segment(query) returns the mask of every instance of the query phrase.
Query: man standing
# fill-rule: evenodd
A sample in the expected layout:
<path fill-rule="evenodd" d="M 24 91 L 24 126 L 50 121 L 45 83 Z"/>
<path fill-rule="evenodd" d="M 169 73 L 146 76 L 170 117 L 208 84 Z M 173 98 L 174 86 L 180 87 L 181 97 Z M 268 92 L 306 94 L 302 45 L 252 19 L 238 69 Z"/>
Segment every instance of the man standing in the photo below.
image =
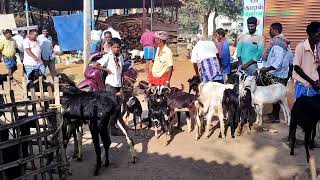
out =
<path fill-rule="evenodd" d="M 120 52 L 121 44 L 121 40 L 117 38 L 112 38 L 109 43 L 111 47 L 111 51 L 106 54 L 99 60 L 91 65 L 93 67 L 101 69 L 107 73 L 108 74 L 105 80 L 106 88 L 106 90 L 114 94 L 116 94 L 121 91 L 120 90 L 122 86 L 122 76 L 123 58 Z"/>
<path fill-rule="evenodd" d="M 142 44 L 144 53 L 144 58 L 146 61 L 146 72 L 149 73 L 149 66 L 150 66 L 149 62 L 154 60 L 156 52 L 155 45 L 155 33 L 150 30 L 150 26 L 146 26 L 144 32 L 141 37 L 140 43 Z"/>
<path fill-rule="evenodd" d="M 311 22 L 307 27 L 306 31 L 308 35 L 308 38 L 302 42 L 296 47 L 294 61 L 293 63 L 294 67 L 294 71 L 292 76 L 295 80 L 295 100 L 301 96 L 314 96 L 320 94 L 319 91 L 320 87 L 319 74 L 320 69 L 319 68 L 320 61 L 317 61 L 317 58 L 315 58 L 315 52 L 316 46 L 320 41 L 320 22 Z"/>
<path fill-rule="evenodd" d="M 173 55 L 171 50 L 167 46 L 168 35 L 167 32 L 161 31 L 156 33 L 155 32 L 156 43 L 157 49 L 153 66 L 152 67 L 152 71 L 148 73 L 149 81 L 151 83 L 157 85 L 165 85 L 169 87 L 170 87 L 170 82 L 173 70 Z"/>
<path fill-rule="evenodd" d="M 247 22 L 249 33 L 242 35 L 239 39 L 237 50 L 237 55 L 242 65 L 241 67 L 243 71 L 244 69 L 248 75 L 253 75 L 253 73 L 257 68 L 257 61 L 262 57 L 263 51 L 263 37 L 256 34 L 257 20 L 255 17 L 248 17 Z"/>
<path fill-rule="evenodd" d="M 215 35 L 218 41 L 218 57 L 222 71 L 224 83 L 226 83 L 229 75 L 230 75 L 231 71 L 231 59 L 230 54 L 229 43 L 227 39 L 225 38 L 225 34 L 226 30 L 224 30 L 221 28 L 220 28 L 216 30 Z"/>
<path fill-rule="evenodd" d="M 223 83 L 223 78 L 217 56 L 218 51 L 214 42 L 213 41 L 203 40 L 199 40 L 192 50 L 191 61 L 193 64 L 196 75 L 199 76 L 198 62 L 200 65 L 201 63 L 201 73 L 200 71 L 202 83 L 203 82 L 214 82 L 212 81 L 219 82 Z"/>
<path fill-rule="evenodd" d="M 45 77 L 46 73 L 46 69 L 41 58 L 41 49 L 37 40 L 38 34 L 37 30 L 31 30 L 29 36 L 25 39 L 23 43 L 24 51 L 24 58 L 23 62 L 26 72 L 27 78 L 29 78 L 29 76 L 33 70 L 39 70 Z"/>
<path fill-rule="evenodd" d="M 102 41 L 101 40 L 100 49 L 101 53 L 106 54 L 110 51 L 110 48 L 109 43 L 112 38 L 112 35 L 110 31 L 105 31 L 103 35 L 104 37 Z"/>
<path fill-rule="evenodd" d="M 48 28 L 44 27 L 42 29 L 42 34 L 38 36 L 38 39 L 37 39 L 41 49 L 41 54 L 43 62 L 44 63 L 46 69 L 48 67 L 52 78 L 54 81 L 54 78 L 56 75 L 55 61 L 54 61 L 52 56 L 53 52 L 53 49 L 52 38 L 49 34 L 49 32 Z"/>
<path fill-rule="evenodd" d="M 5 65 L 8 70 L 8 75 L 11 76 L 12 76 L 15 71 L 17 70 L 16 53 L 16 49 L 18 48 L 15 40 L 13 39 L 12 38 L 12 31 L 8 29 L 6 29 L 3 34 L 4 34 L 4 39 L 3 37 L 0 41 L 0 58 L 2 55 L 3 62 L 4 60 Z"/>
<path fill-rule="evenodd" d="M 283 36 L 282 31 L 282 24 L 278 23 L 273 23 L 270 27 L 269 33 L 271 38 L 270 43 L 265 52 L 263 56 L 263 60 L 264 66 L 263 68 L 257 70 L 258 75 L 257 86 L 265 86 L 270 85 L 274 83 L 280 83 L 286 86 L 287 84 L 289 69 L 290 62 L 292 58 L 292 54 L 289 47 L 289 41 Z M 269 115 L 271 119 L 275 122 L 279 121 L 279 116 L 280 106 L 278 103 L 273 105 L 273 111 L 271 115 Z"/>

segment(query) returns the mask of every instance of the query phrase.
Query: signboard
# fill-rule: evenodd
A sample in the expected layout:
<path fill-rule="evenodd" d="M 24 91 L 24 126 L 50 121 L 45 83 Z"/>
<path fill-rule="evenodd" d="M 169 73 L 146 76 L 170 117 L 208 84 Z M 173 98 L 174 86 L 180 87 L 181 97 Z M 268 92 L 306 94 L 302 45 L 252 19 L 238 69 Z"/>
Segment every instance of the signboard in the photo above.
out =
<path fill-rule="evenodd" d="M 257 29 L 257 34 L 259 35 L 263 35 L 263 27 L 264 21 L 263 23 L 264 17 L 264 10 L 265 0 L 244 0 L 243 19 L 243 31 L 244 33 L 248 33 L 247 23 L 247 19 L 252 16 L 257 18 L 258 22 Z"/>

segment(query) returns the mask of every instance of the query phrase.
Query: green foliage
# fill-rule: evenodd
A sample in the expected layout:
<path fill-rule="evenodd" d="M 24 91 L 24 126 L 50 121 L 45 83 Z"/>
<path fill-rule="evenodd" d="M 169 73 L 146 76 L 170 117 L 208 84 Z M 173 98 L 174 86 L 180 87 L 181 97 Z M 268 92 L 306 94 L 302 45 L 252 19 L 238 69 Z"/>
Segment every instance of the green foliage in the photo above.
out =
<path fill-rule="evenodd" d="M 205 25 L 207 26 L 207 23 L 202 22 L 205 16 L 209 17 L 210 13 L 215 13 L 215 18 L 219 15 L 224 15 L 228 17 L 232 20 L 236 20 L 240 14 L 242 10 L 243 4 L 242 0 L 186 0 L 185 6 L 181 8 L 180 13 L 180 23 L 181 29 L 183 29 L 187 31 L 191 31 L 198 26 L 194 25 L 199 23 L 199 21 Z"/>

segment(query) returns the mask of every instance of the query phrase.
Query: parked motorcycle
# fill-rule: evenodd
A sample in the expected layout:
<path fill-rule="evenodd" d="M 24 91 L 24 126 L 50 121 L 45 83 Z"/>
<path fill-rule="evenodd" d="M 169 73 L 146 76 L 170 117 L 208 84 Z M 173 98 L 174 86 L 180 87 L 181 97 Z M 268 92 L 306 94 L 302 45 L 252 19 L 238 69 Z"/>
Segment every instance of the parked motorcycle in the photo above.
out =
<path fill-rule="evenodd" d="M 94 68 L 89 65 L 94 62 L 95 62 L 101 58 L 102 58 L 102 54 L 100 53 L 96 53 L 91 56 L 89 60 L 90 61 L 84 73 L 85 79 L 80 82 L 78 86 L 81 90 L 88 91 L 103 91 L 106 89 L 105 84 L 105 80 L 107 76 L 107 73 L 103 70 L 98 68 Z M 134 66 L 134 62 L 130 60 L 126 60 L 128 61 L 125 61 L 122 69 L 123 69 L 123 84 L 126 85 L 132 85 L 134 81 L 135 81 L 137 77 L 137 73 L 135 69 L 133 68 Z"/>

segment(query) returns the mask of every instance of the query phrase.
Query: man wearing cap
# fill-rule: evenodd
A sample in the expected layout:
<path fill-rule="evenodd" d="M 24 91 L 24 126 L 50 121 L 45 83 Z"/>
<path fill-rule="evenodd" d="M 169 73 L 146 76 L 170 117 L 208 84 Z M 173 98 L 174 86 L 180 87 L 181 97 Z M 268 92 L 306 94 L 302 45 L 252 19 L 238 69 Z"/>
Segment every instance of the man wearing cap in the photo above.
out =
<path fill-rule="evenodd" d="M 152 65 L 152 70 L 148 75 L 150 84 L 151 83 L 157 85 L 164 85 L 169 87 L 170 85 L 170 80 L 172 75 L 173 67 L 173 58 L 172 51 L 168 48 L 166 44 L 168 39 L 168 33 L 163 31 L 162 31 L 155 33 L 156 43 L 157 49 L 153 66 Z"/>

